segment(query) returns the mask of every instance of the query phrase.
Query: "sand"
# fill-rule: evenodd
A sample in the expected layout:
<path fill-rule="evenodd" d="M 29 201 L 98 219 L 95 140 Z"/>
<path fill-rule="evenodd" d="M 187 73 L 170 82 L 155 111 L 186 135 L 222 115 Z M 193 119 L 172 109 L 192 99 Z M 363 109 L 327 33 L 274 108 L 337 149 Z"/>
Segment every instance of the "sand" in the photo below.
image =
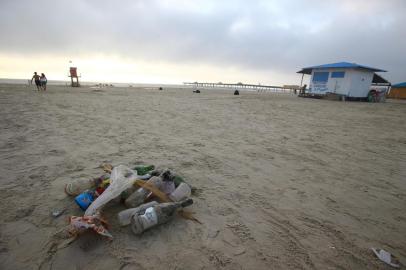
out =
<path fill-rule="evenodd" d="M 80 89 L 50 86 L 47 93 L 39 93 L 26 86 L 1 85 L 0 93 L 0 269 L 390 269 L 372 255 L 370 247 L 384 248 L 394 254 L 406 265 L 406 104 L 391 102 L 376 104 L 305 99 L 286 94 L 241 92 L 241 96 L 233 96 L 231 92 L 203 90 L 201 94 L 193 94 L 192 90 L 170 89 L 165 90 L 128 88 Z M 202 225 L 176 217 L 172 222 L 138 236 L 133 235 L 129 227 L 119 227 L 115 214 L 125 206 L 109 204 L 104 212 L 110 223 L 114 240 L 110 242 L 88 233 L 69 245 L 64 240 L 53 235 L 66 226 L 68 216 L 83 213 L 63 191 L 64 184 L 76 178 L 89 178 L 102 174 L 97 165 L 104 161 L 120 164 L 130 164 L 142 161 L 174 169 L 198 189 L 192 208 Z M 52 209 L 65 209 L 64 214 L 56 219 L 50 215 Z"/>

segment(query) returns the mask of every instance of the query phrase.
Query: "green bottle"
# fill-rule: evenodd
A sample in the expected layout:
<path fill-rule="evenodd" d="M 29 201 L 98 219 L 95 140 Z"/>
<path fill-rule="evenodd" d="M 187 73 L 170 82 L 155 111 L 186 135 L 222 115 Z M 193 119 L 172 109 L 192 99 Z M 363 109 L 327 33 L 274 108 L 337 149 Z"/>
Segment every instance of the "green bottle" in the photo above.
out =
<path fill-rule="evenodd" d="M 175 175 L 173 179 L 173 181 L 175 185 L 175 187 L 178 187 L 181 183 L 185 183 L 185 181 L 181 176 L 177 175 Z"/>
<path fill-rule="evenodd" d="M 153 165 L 136 165 L 133 169 L 137 171 L 137 174 L 141 176 L 146 174 L 155 169 L 155 166 Z"/>
<path fill-rule="evenodd" d="M 191 188 L 192 195 L 193 193 L 194 195 L 197 189 L 195 188 L 197 187 L 192 186 L 185 181 L 184 178 L 176 174 L 175 175 L 173 178 L 173 181 L 175 185 L 176 189 L 181 183 L 185 183 L 188 184 Z"/>

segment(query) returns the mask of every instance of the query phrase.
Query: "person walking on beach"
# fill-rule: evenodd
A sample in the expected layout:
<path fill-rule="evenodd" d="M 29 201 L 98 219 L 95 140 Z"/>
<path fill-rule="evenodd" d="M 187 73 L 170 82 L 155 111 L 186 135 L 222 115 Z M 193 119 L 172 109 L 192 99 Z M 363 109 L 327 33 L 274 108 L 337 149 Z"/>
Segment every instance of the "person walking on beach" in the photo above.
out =
<path fill-rule="evenodd" d="M 34 72 L 34 74 L 31 80 L 31 85 L 32 83 L 32 81 L 35 80 L 35 83 L 38 91 L 40 91 L 41 87 L 40 76 L 36 73 L 38 72 Z"/>
<path fill-rule="evenodd" d="M 40 82 L 41 86 L 44 91 L 46 91 L 47 78 L 46 77 L 44 73 L 41 73 Z"/>

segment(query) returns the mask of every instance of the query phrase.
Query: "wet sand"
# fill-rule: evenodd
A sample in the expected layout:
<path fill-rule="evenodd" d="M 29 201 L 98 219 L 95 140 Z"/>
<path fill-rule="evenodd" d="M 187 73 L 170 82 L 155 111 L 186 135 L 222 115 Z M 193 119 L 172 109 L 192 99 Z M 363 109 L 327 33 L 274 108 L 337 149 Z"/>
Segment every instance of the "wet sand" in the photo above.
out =
<path fill-rule="evenodd" d="M 39 93 L 26 86 L 0 85 L 0 269 L 390 269 L 372 255 L 370 247 L 384 248 L 396 255 L 406 265 L 406 104 L 390 102 L 377 104 L 304 99 L 287 94 L 253 93 L 241 92 L 241 96 L 233 96 L 232 92 L 203 90 L 201 94 L 193 94 L 192 90 L 174 89 L 163 90 L 130 88 L 80 89 L 50 86 L 47 93 Z M 110 204 L 104 211 L 110 223 L 114 240 L 110 242 L 88 233 L 64 248 L 63 241 L 52 236 L 66 225 L 68 216 L 83 213 L 63 191 L 64 184 L 76 178 L 90 178 L 102 173 L 97 167 L 103 161 L 128 164 L 140 161 L 174 169 L 198 189 L 192 208 L 202 225 L 179 218 L 170 223 L 149 231 L 138 237 L 132 234 L 129 227 L 120 228 L 114 215 L 124 206 Z M 65 208 L 64 214 L 57 218 L 51 216 L 50 211 Z"/>

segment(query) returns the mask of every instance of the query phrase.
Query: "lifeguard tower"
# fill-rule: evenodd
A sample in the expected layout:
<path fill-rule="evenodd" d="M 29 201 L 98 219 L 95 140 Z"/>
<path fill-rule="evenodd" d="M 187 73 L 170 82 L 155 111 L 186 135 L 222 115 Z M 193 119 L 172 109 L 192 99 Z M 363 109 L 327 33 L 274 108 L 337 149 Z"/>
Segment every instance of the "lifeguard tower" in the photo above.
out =
<path fill-rule="evenodd" d="M 81 77 L 77 75 L 77 67 L 70 67 L 70 76 L 67 76 L 71 78 L 71 86 L 74 87 L 80 87 L 79 79 L 77 78 Z M 76 79 L 76 82 L 73 80 Z"/>

